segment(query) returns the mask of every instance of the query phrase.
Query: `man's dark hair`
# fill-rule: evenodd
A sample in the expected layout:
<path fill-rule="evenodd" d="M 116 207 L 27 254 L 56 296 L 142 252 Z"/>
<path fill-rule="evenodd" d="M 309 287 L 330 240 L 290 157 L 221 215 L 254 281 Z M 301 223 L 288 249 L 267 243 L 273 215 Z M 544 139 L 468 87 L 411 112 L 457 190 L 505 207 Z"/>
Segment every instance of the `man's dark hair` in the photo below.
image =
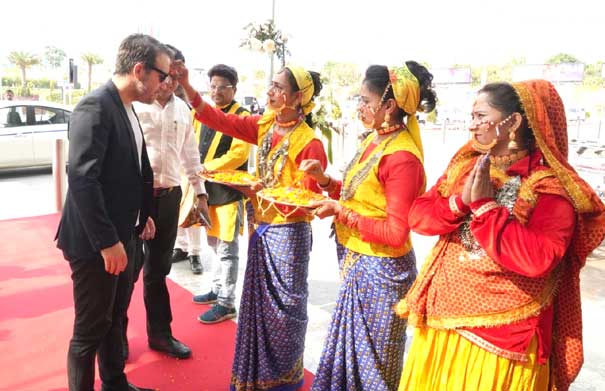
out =
<path fill-rule="evenodd" d="M 124 75 L 130 73 L 137 63 L 143 63 L 148 70 L 155 66 L 155 60 L 159 53 L 164 53 L 171 57 L 169 49 L 164 45 L 154 38 L 148 35 L 142 34 L 132 34 L 127 37 L 121 42 L 116 59 L 116 65 L 114 73 L 118 75 Z"/>
<path fill-rule="evenodd" d="M 224 64 L 217 64 L 211 68 L 208 72 L 208 76 L 210 79 L 214 76 L 224 77 L 229 81 L 234 88 L 237 86 L 238 80 L 238 75 L 236 70 L 232 67 L 228 66 Z"/>
<path fill-rule="evenodd" d="M 165 44 L 165 46 L 173 52 L 173 56 L 170 56 L 175 60 L 182 61 L 184 64 L 185 62 L 185 58 L 183 54 L 180 50 L 173 46 L 168 44 Z"/>

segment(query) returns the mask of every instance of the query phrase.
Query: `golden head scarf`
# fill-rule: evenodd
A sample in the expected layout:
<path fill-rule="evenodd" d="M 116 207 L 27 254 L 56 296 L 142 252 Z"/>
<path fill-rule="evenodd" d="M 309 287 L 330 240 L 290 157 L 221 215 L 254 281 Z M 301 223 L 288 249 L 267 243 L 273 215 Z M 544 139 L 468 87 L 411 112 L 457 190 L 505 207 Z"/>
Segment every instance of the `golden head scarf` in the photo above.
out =
<path fill-rule="evenodd" d="M 315 105 L 313 101 L 314 87 L 313 80 L 310 73 L 302 67 L 294 65 L 288 65 L 286 68 L 291 72 L 295 79 L 301 93 L 302 93 L 301 106 L 304 114 L 306 115 L 311 112 Z"/>
<path fill-rule="evenodd" d="M 392 88 L 398 107 L 402 109 L 407 115 L 406 126 L 414 142 L 419 150 L 421 162 L 423 162 L 424 155 L 422 141 L 420 134 L 420 130 L 416 116 L 417 108 L 420 102 L 420 92 L 419 83 L 417 79 L 404 63 L 403 67 L 397 68 L 389 69 L 390 84 Z"/>
<path fill-rule="evenodd" d="M 567 124 L 563 103 L 555 88 L 550 82 L 543 80 L 532 80 L 512 84 L 519 96 L 529 124 L 535 137 L 537 146 L 543 155 L 547 165 L 552 169 L 569 196 L 578 214 L 576 229 L 568 251 L 562 263 L 563 268 L 557 294 L 554 301 L 553 348 L 551 355 L 551 390 L 567 390 L 579 372 L 583 362 L 582 333 L 582 320 L 579 279 L 580 269 L 584 266 L 587 256 L 602 242 L 605 235 L 605 207 L 593 190 L 576 172 L 567 161 L 568 146 L 567 141 Z"/>

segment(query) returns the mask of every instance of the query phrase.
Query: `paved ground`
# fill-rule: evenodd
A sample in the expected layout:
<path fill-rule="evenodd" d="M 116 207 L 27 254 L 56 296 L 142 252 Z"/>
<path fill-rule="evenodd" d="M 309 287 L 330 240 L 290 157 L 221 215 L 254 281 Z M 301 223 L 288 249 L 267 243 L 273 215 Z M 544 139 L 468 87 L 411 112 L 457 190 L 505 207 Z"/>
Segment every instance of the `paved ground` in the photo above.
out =
<path fill-rule="evenodd" d="M 329 237 L 329 221 L 316 220 L 313 224 L 314 245 L 309 270 L 309 322 L 305 352 L 305 367 L 312 371 L 316 369 L 338 291 L 339 279 L 334 243 Z M 573 391 L 590 391 L 605 390 L 605 337 L 602 332 L 605 316 L 605 246 L 602 245 L 593 255 L 583 270 L 582 280 L 585 346 L 585 365 L 578 379 L 572 387 Z M 0 219 L 4 219 L 52 213 L 54 205 L 52 179 L 49 170 L 43 171 L 38 170 L 13 173 L 0 173 L 0 192 L 3 201 L 0 205 Z M 428 183 L 432 185 L 443 170 L 456 145 L 460 145 L 466 135 L 462 133 L 446 138 L 440 133 L 434 132 L 424 136 L 427 163 Z M 170 276 L 175 281 L 195 294 L 207 292 L 210 282 L 210 253 L 207 249 L 202 256 L 206 272 L 201 276 L 195 276 L 191 273 L 187 262 L 176 263 Z M 436 238 L 413 236 L 413 242 L 419 264 L 425 257 Z M 244 274 L 247 246 L 244 240 L 241 246 L 240 277 Z M 238 282 L 237 295 L 239 299 L 241 289 L 241 277 Z M 198 327 L 212 327 L 201 323 Z"/>

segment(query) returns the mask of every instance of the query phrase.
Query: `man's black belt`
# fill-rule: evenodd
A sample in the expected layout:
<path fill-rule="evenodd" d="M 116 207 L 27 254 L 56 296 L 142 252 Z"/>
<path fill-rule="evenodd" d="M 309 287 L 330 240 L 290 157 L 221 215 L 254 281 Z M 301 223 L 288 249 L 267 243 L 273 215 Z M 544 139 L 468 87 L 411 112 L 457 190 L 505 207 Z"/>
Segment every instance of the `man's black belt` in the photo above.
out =
<path fill-rule="evenodd" d="M 174 187 L 162 188 L 154 188 L 153 191 L 153 197 L 158 198 L 164 197 L 165 196 L 170 193 L 178 187 L 180 186 L 172 186 Z"/>

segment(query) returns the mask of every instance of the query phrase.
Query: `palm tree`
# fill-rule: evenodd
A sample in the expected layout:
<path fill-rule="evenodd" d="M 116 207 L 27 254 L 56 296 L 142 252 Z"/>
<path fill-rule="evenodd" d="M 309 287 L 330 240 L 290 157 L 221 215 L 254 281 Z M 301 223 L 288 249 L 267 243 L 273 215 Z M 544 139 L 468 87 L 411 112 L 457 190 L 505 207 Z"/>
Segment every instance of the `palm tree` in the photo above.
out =
<path fill-rule="evenodd" d="M 100 56 L 90 52 L 86 53 L 85 53 L 81 56 L 82 60 L 88 64 L 88 89 L 89 93 L 91 91 L 92 75 L 92 68 L 94 65 L 101 64 L 103 63 L 103 59 Z"/>
<path fill-rule="evenodd" d="M 9 62 L 17 66 L 21 69 L 22 83 L 22 88 L 25 92 L 27 83 L 26 72 L 27 68 L 36 65 L 40 63 L 40 59 L 35 55 L 31 53 L 27 52 L 13 51 L 9 53 L 8 58 Z"/>

